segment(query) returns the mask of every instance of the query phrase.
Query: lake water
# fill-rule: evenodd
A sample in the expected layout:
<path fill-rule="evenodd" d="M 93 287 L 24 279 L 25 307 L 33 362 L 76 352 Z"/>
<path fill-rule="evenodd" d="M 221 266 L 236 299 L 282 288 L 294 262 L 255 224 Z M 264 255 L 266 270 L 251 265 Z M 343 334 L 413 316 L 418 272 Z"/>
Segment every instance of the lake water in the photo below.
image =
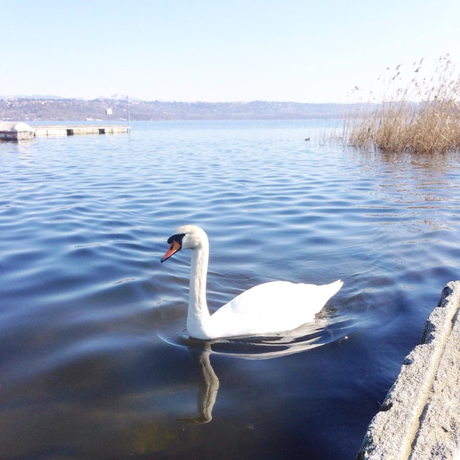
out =
<path fill-rule="evenodd" d="M 353 459 L 368 425 L 398 373 L 404 356 L 420 341 L 425 320 L 435 306 L 446 282 L 459 278 L 460 244 L 460 155 L 422 156 L 374 154 L 316 143 L 323 121 L 248 122 L 163 122 L 134 124 L 131 135 L 44 138 L 25 143 L 0 143 L 0 458 L 10 460 L 45 459 Z M 167 248 L 166 239 L 181 225 L 191 223 L 201 225 L 209 235 L 211 250 L 207 300 L 213 310 L 257 283 L 278 279 L 321 284 L 342 278 L 346 285 L 329 302 L 317 321 L 289 335 L 272 338 L 223 340 L 210 343 L 188 340 L 185 331 L 190 253 L 183 251 L 164 264 L 159 261 Z"/>

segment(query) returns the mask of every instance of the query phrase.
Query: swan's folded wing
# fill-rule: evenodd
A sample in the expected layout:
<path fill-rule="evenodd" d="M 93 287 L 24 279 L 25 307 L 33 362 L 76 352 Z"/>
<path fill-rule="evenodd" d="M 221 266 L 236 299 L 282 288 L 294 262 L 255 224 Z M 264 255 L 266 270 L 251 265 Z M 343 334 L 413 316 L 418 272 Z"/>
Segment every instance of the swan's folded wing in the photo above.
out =
<path fill-rule="evenodd" d="M 316 313 L 320 311 L 327 301 L 337 290 L 331 294 L 331 289 L 326 286 L 320 286 L 304 284 L 297 284 L 284 281 L 275 281 L 256 286 L 241 294 L 220 309 L 211 316 L 212 327 L 227 335 L 243 335 L 260 334 L 291 330 L 314 319 Z"/>

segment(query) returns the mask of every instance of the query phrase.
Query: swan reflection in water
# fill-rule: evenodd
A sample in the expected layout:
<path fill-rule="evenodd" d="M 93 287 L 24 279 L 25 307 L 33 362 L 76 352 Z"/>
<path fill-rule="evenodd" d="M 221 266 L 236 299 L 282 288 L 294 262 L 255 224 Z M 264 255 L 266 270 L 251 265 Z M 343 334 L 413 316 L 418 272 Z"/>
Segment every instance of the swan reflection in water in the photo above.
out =
<path fill-rule="evenodd" d="M 201 352 L 197 350 L 190 350 L 197 363 L 200 374 L 199 388 L 197 398 L 197 407 L 198 417 L 190 419 L 183 418 L 177 420 L 190 423 L 201 424 L 209 423 L 212 419 L 212 412 L 215 404 L 220 383 L 218 378 L 214 371 L 210 361 L 211 346 L 207 342 Z"/>
<path fill-rule="evenodd" d="M 199 424 L 209 423 L 212 419 L 212 412 L 217 398 L 220 382 L 211 364 L 211 354 L 220 354 L 243 359 L 256 360 L 276 358 L 305 351 L 348 338 L 349 334 L 356 331 L 356 323 L 350 320 L 330 322 L 323 319 L 318 319 L 313 323 L 307 324 L 295 330 L 273 337 L 254 337 L 209 341 L 203 341 L 191 338 L 183 334 L 175 345 L 187 346 L 195 361 L 199 371 L 199 387 L 197 397 L 197 418 L 181 418 L 177 421 Z"/>

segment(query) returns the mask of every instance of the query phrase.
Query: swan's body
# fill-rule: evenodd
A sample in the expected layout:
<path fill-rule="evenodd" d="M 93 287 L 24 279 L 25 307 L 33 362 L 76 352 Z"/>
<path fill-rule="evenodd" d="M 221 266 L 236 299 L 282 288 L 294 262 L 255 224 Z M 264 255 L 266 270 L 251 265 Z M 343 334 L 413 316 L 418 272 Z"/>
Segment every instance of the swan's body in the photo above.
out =
<path fill-rule="evenodd" d="M 327 285 L 318 286 L 310 284 L 297 284 L 285 281 L 273 281 L 256 286 L 241 294 L 210 316 L 206 301 L 206 281 L 209 253 L 209 245 L 207 235 L 201 228 L 191 225 L 187 225 L 179 228 L 173 236 L 169 238 L 170 248 L 162 259 L 162 263 L 181 249 L 192 249 L 192 261 L 190 283 L 189 304 L 187 318 L 187 330 L 191 337 L 202 339 L 213 339 L 225 337 L 268 335 L 280 332 L 292 330 L 308 322 L 312 321 L 325 304 L 341 287 L 343 283 L 339 280 Z"/>

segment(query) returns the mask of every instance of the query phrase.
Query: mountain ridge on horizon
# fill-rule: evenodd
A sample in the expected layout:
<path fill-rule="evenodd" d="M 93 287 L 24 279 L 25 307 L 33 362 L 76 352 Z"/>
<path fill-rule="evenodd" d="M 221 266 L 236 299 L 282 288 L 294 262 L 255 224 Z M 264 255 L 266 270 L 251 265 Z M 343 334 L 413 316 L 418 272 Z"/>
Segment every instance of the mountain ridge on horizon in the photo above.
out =
<path fill-rule="evenodd" d="M 303 102 L 291 100 L 282 101 L 261 99 L 254 99 L 247 101 L 243 100 L 239 101 L 228 101 L 224 100 L 216 101 L 197 100 L 193 101 L 186 101 L 175 99 L 165 100 L 167 99 L 144 99 L 132 97 L 126 94 L 118 93 L 119 94 L 107 95 L 102 95 L 95 97 L 71 97 L 55 95 L 32 94 L 32 95 L 21 94 L 5 95 L 0 95 L 0 100 L 15 100 L 19 99 L 30 100 L 64 100 L 87 101 L 105 100 L 124 101 L 129 97 L 129 102 L 147 102 L 170 103 L 195 104 L 200 104 L 204 103 L 209 104 L 249 104 L 257 102 L 267 103 L 313 105 L 337 104 L 340 105 L 349 105 L 349 103 L 333 102 L 334 101 L 324 102 Z"/>
<path fill-rule="evenodd" d="M 129 100 L 129 106 L 126 99 L 95 99 L 91 100 L 58 98 L 4 98 L 0 96 L 0 119 L 7 120 L 42 121 L 63 121 L 107 119 L 106 110 L 112 108 L 111 120 L 127 120 L 129 107 L 129 119 L 134 120 L 225 120 L 288 119 L 336 118 L 341 118 L 352 109 L 355 104 L 332 103 L 310 103 L 263 101 L 237 102 L 194 102 Z"/>

